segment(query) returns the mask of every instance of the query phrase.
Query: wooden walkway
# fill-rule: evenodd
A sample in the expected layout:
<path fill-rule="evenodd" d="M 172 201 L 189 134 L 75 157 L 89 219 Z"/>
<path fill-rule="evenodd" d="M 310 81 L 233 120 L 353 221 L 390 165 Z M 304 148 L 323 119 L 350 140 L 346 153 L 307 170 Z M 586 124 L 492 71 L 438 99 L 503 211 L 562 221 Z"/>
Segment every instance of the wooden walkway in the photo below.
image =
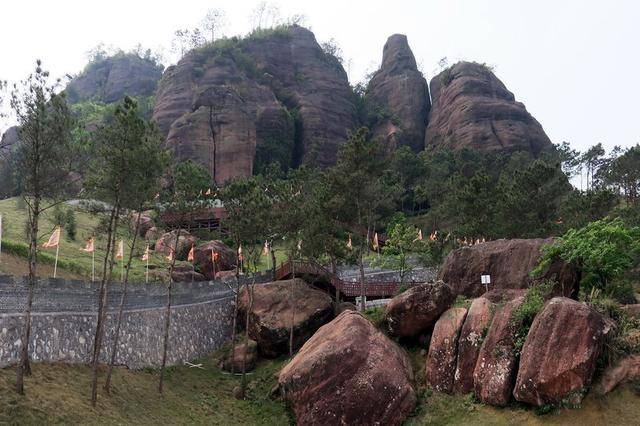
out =
<path fill-rule="evenodd" d="M 305 262 L 295 261 L 295 274 L 306 274 L 313 275 L 325 278 L 336 289 L 344 296 L 349 297 L 359 297 L 361 294 L 361 284 L 359 280 L 355 281 L 347 281 L 342 279 L 321 265 Z M 394 296 L 397 292 L 400 286 L 399 281 L 389 281 L 381 280 L 377 281 L 369 279 L 365 284 L 365 295 L 368 297 L 385 297 Z M 281 280 L 289 278 L 293 275 L 293 266 L 290 261 L 286 261 L 276 269 L 275 280 Z M 412 282 L 403 283 L 408 286 L 419 284 Z"/>

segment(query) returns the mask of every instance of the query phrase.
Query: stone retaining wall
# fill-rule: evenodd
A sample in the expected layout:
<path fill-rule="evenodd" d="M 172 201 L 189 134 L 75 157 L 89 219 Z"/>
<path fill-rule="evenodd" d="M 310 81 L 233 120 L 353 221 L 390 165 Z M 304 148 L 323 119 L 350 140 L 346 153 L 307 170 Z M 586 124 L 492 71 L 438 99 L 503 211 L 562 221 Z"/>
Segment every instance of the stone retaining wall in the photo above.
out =
<path fill-rule="evenodd" d="M 84 363 L 90 361 L 97 316 L 98 284 L 59 280 L 49 280 L 38 283 L 34 295 L 30 349 L 34 361 Z M 168 363 L 175 364 L 203 356 L 217 349 L 230 338 L 233 308 L 233 294 L 228 283 L 217 282 L 174 283 Z M 132 368 L 142 368 L 160 365 L 161 360 L 166 295 L 166 285 L 139 285 L 131 284 L 127 295 L 119 343 L 117 363 Z M 0 276 L 0 368 L 17 362 L 20 348 L 20 337 L 24 323 L 23 312 L 28 289 L 23 280 L 16 282 L 12 277 Z M 108 308 L 105 338 L 101 357 L 104 362 L 108 359 L 107 348 L 111 348 L 122 288 L 120 284 L 113 284 L 108 291 Z"/>

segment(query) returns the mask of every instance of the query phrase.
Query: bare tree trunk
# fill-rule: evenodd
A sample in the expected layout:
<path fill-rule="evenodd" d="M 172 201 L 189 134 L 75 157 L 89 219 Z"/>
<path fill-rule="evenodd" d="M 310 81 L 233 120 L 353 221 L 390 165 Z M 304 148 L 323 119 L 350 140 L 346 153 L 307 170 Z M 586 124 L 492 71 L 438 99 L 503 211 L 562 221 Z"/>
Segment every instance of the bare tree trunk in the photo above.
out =
<path fill-rule="evenodd" d="M 337 275 L 337 265 L 335 256 L 331 255 L 330 254 L 331 268 L 332 278 L 336 279 Z M 336 284 L 335 289 L 336 311 L 336 313 L 338 309 L 338 305 L 340 304 L 340 294 L 338 286 Z"/>
<path fill-rule="evenodd" d="M 166 308 L 164 330 L 163 347 L 163 351 L 158 388 L 158 393 L 163 394 L 164 378 L 164 373 L 166 364 L 168 347 L 171 313 L 172 291 L 173 278 L 172 276 L 177 256 L 177 250 L 179 242 L 181 228 L 179 226 L 178 228 L 172 254 L 172 259 L 169 272 L 169 282 L 167 288 L 167 303 Z M 181 219 L 180 223 L 182 223 Z"/>
<path fill-rule="evenodd" d="M 277 262 L 275 251 L 272 244 L 270 252 L 272 263 L 272 278 L 274 282 L 276 279 L 276 260 Z"/>
<path fill-rule="evenodd" d="M 235 374 L 235 349 L 237 321 L 239 300 L 240 294 L 240 262 L 239 256 L 236 249 L 236 267 L 235 274 L 236 282 L 235 301 L 233 318 L 232 322 L 233 326 L 232 331 L 231 348 L 232 346 L 231 361 L 231 373 Z M 238 243 L 236 240 L 236 244 L 238 247 Z"/>
<path fill-rule="evenodd" d="M 37 235 L 39 226 L 40 202 L 39 196 L 33 200 L 33 205 L 29 210 L 30 229 L 29 260 L 28 293 L 26 306 L 24 315 L 25 321 L 23 332 L 21 338 L 21 348 L 19 365 L 17 369 L 16 384 L 16 392 L 22 396 L 24 393 L 24 375 L 30 375 L 31 371 L 29 359 L 29 346 L 31 326 L 31 312 L 34 294 L 34 289 L 37 278 Z"/>
<path fill-rule="evenodd" d="M 108 393 L 110 393 L 110 389 L 111 379 L 115 362 L 116 361 L 119 338 L 123 314 L 124 305 L 127 293 L 129 274 L 131 267 L 134 252 L 141 221 L 141 214 L 140 210 L 142 207 L 141 205 L 137 217 L 132 245 L 130 252 L 125 274 L 123 285 L 123 289 L 120 302 L 116 326 L 114 338 L 110 360 L 107 374 L 104 386 L 104 390 Z"/>
<path fill-rule="evenodd" d="M 293 288 L 295 281 L 295 262 L 290 260 L 292 271 L 292 280 L 290 286 L 289 294 L 289 298 L 291 309 L 291 321 L 290 325 L 289 346 L 289 356 L 291 357 L 293 353 L 294 330 L 295 312 L 295 304 L 293 298 Z"/>
<path fill-rule="evenodd" d="M 360 280 L 361 284 L 360 299 L 360 311 L 364 313 L 366 305 L 365 302 L 365 277 L 363 261 L 363 255 L 362 250 L 359 254 L 359 262 Z"/>
<path fill-rule="evenodd" d="M 247 351 L 249 344 L 249 336 L 248 336 L 250 324 L 250 313 L 252 309 L 253 305 L 253 301 L 255 281 L 255 274 L 254 272 L 251 287 L 244 285 L 247 290 L 248 299 L 248 308 L 246 312 L 245 321 L 245 332 L 244 347 L 242 365 L 241 393 L 243 399 L 246 391 L 246 365 Z"/>
<path fill-rule="evenodd" d="M 98 366 L 101 347 L 104 331 L 104 323 L 106 318 L 107 300 L 107 288 L 111 280 L 114 262 L 115 242 L 117 232 L 119 217 L 119 200 L 117 200 L 112 210 L 107 233 L 108 237 L 107 247 L 104 261 L 103 262 L 103 271 L 100 289 L 97 321 L 96 330 L 94 338 L 94 344 L 92 360 L 92 384 L 91 403 L 94 408 L 96 406 L 97 398 Z"/>

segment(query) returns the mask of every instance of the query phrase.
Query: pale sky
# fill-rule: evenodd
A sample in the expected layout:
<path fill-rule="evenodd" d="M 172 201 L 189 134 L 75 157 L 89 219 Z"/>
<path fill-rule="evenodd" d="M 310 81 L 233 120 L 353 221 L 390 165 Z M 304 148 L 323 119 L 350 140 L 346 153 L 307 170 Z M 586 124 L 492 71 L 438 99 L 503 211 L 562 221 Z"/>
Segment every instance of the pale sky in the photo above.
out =
<path fill-rule="evenodd" d="M 640 142 L 640 121 L 638 103 L 640 96 L 640 2 L 629 0 L 554 0 L 521 1 L 517 0 L 359 1 L 338 0 L 310 1 L 279 0 L 271 2 L 279 7 L 283 17 L 303 13 L 319 41 L 336 40 L 350 64 L 347 68 L 352 84 L 379 65 L 385 38 L 394 33 L 405 33 L 427 80 L 432 78 L 441 58 L 447 57 L 450 63 L 462 59 L 488 63 L 495 67 L 496 74 L 539 121 L 553 142 L 569 141 L 574 148 L 584 149 L 600 141 L 609 149 L 615 145 L 630 146 Z M 154 49 L 163 45 L 168 52 L 175 29 L 196 26 L 209 8 L 225 9 L 229 23 L 225 31 L 226 35 L 245 34 L 250 30 L 249 16 L 259 1 L 221 0 L 144 1 L 138 0 L 83 1 L 59 0 L 40 1 L 21 0 L 4 2 L 0 7 L 0 79 L 14 81 L 25 77 L 32 70 L 35 58 L 41 58 L 55 76 L 79 72 L 86 62 L 86 52 L 100 42 L 128 50 L 138 44 Z M 10 124 L 6 120 L 0 124 L 0 130 Z"/>

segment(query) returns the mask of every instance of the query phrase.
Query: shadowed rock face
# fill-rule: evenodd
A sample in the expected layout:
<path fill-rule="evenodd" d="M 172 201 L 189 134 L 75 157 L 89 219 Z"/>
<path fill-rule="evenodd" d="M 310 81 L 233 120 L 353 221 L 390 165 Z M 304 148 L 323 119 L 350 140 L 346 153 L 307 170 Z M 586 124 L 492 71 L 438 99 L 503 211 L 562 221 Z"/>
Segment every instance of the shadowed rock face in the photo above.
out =
<path fill-rule="evenodd" d="M 345 311 L 332 321 L 320 328 L 291 361 L 280 372 L 278 381 L 282 395 L 295 411 L 297 425 L 401 425 L 416 403 L 416 396 L 412 386 L 413 374 L 410 362 L 405 352 L 360 314 L 353 311 Z"/>
<path fill-rule="evenodd" d="M 432 106 L 426 133 L 426 148 L 437 149 L 445 148 L 455 150 L 467 147 L 482 151 L 499 151 L 503 152 L 526 151 L 537 157 L 544 150 L 551 148 L 552 144 L 539 123 L 531 116 L 522 103 L 516 101 L 514 96 L 496 76 L 485 66 L 476 63 L 459 62 L 433 78 L 430 83 Z"/>
<path fill-rule="evenodd" d="M 324 167 L 335 162 L 337 148 L 346 140 L 348 131 L 354 127 L 355 108 L 346 74 L 338 61 L 323 52 L 310 31 L 294 25 L 287 30 L 249 37 L 243 40 L 230 40 L 231 48 L 218 45 L 209 46 L 190 52 L 175 66 L 168 68 L 159 87 L 153 116 L 161 130 L 167 134 L 167 146 L 173 151 L 176 162 L 191 159 L 199 162 L 206 167 L 219 184 L 235 176 L 246 176 L 252 174 L 257 152 L 262 152 L 270 160 L 277 160 L 289 167 L 303 161 Z"/>
<path fill-rule="evenodd" d="M 416 62 L 405 35 L 395 34 L 388 38 L 383 50 L 383 57 L 381 67 L 372 77 L 367 88 L 367 107 L 371 112 L 375 112 L 384 117 L 373 127 L 373 135 L 384 140 L 389 150 L 405 145 L 411 147 L 414 152 L 418 152 L 424 149 L 424 140 L 426 123 L 430 108 L 429 91 L 427 83 L 425 79 L 417 68 Z"/>
<path fill-rule="evenodd" d="M 108 103 L 117 102 L 125 96 L 142 97 L 152 96 L 155 92 L 157 84 L 162 75 L 162 67 L 149 60 L 144 59 L 132 54 L 119 54 L 114 56 L 89 64 L 82 73 L 70 81 L 65 90 L 71 103 L 90 100 Z"/>

